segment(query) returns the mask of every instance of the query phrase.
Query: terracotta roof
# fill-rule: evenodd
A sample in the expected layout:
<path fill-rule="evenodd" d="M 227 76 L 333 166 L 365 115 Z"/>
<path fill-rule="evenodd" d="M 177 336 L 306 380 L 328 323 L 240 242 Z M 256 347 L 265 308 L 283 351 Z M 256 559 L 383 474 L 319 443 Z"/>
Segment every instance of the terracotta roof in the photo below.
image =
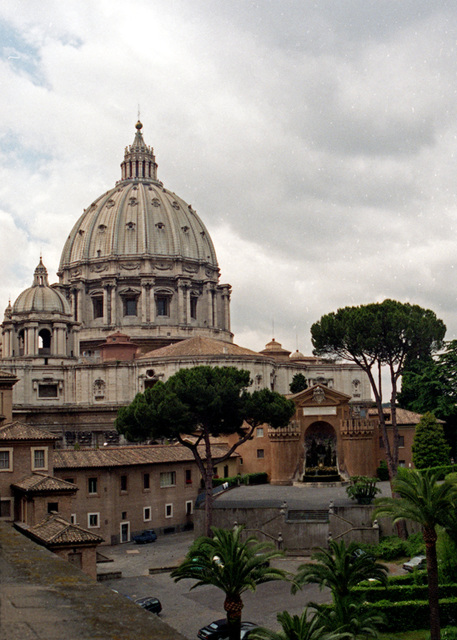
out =
<path fill-rule="evenodd" d="M 57 514 L 49 514 L 44 520 L 32 527 L 19 526 L 26 534 L 44 544 L 49 545 L 57 545 L 88 544 L 86 543 L 98 544 L 102 542 L 103 538 L 77 525 L 70 523 Z"/>
<path fill-rule="evenodd" d="M 7 424 L 0 427 L 0 441 L 29 440 L 58 440 L 60 437 L 49 432 L 33 426 L 15 421 Z"/>
<path fill-rule="evenodd" d="M 411 411 L 397 407 L 396 411 L 397 417 L 397 425 L 414 425 L 418 424 L 422 417 L 422 414 Z M 390 407 L 385 407 L 384 412 L 387 417 L 386 424 L 389 425 L 391 424 L 391 414 Z M 369 411 L 369 415 L 375 416 L 379 414 L 376 408 L 370 408 Z M 437 421 L 443 424 L 443 421 L 439 420 Z"/>
<path fill-rule="evenodd" d="M 66 491 L 71 491 L 75 492 L 79 489 L 74 484 L 54 477 L 39 473 L 35 473 L 18 482 L 13 484 L 13 487 L 29 492 L 43 492 Z"/>
<path fill-rule="evenodd" d="M 108 467 L 118 467 L 134 465 L 195 461 L 189 448 L 179 444 L 175 445 L 149 445 L 106 447 L 98 449 L 87 449 L 75 450 L 63 449 L 54 451 L 54 469 L 60 469 Z M 213 457 L 219 457 L 227 453 L 228 447 L 223 445 L 212 446 Z M 200 447 L 200 453 L 204 458 L 204 448 Z"/>
<path fill-rule="evenodd" d="M 209 355 L 222 356 L 226 355 L 231 356 L 254 356 L 259 357 L 259 353 L 229 342 L 201 337 L 193 337 L 149 352 L 141 357 L 141 359 L 149 358 L 164 357 L 207 356 Z"/>

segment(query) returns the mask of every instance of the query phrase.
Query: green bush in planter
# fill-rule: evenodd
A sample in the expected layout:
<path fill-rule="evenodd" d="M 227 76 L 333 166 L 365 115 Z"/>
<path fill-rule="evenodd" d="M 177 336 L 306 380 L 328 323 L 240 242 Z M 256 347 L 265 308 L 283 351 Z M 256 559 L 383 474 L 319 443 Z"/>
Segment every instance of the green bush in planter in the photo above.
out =
<path fill-rule="evenodd" d="M 362 476 L 353 476 L 350 481 L 350 485 L 346 489 L 348 496 L 352 499 L 356 500 L 358 504 L 365 505 L 371 504 L 377 493 L 380 493 L 380 489 L 376 485 L 380 480 L 377 478 Z"/>

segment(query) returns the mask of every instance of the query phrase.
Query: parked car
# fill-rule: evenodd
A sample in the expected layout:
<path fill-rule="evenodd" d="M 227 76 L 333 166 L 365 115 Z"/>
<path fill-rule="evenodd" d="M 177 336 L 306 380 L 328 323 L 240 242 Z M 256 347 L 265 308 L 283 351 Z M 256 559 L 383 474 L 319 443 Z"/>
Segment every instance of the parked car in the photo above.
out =
<path fill-rule="evenodd" d="M 134 602 L 141 607 L 146 610 L 153 613 L 158 614 L 162 611 L 162 606 L 158 598 L 152 597 L 143 597 L 135 600 Z"/>
<path fill-rule="evenodd" d="M 152 530 L 145 530 L 140 534 L 133 536 L 132 535 L 132 539 L 135 543 L 139 544 L 150 543 L 157 541 L 157 535 L 155 531 L 151 529 Z"/>
<path fill-rule="evenodd" d="M 258 628 L 259 625 L 255 624 L 256 623 L 249 622 L 245 621 L 247 622 L 241 622 L 240 639 L 241 640 L 248 640 L 251 631 Z M 228 635 L 220 639 L 221 640 L 229 640 Z"/>
<path fill-rule="evenodd" d="M 217 640 L 228 635 L 228 628 L 227 619 L 223 618 L 212 622 L 208 625 L 200 629 L 197 633 L 198 638 L 202 640 Z"/>
<path fill-rule="evenodd" d="M 412 558 L 408 561 L 403 564 L 403 568 L 410 573 L 416 569 L 424 569 L 426 566 L 426 557 L 423 555 L 419 555 Z"/>

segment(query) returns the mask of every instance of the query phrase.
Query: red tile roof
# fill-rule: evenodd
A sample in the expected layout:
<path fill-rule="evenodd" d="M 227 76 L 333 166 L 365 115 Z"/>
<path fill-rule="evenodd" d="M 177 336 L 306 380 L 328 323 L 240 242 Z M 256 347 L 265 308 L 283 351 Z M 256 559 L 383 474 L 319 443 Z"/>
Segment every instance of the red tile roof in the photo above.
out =
<path fill-rule="evenodd" d="M 263 357 L 256 352 L 230 342 L 201 337 L 193 337 L 149 352 L 141 357 L 141 359 L 161 358 L 170 357 L 203 356 L 254 356 L 258 359 Z"/>
<path fill-rule="evenodd" d="M 107 467 L 118 467 L 136 465 L 187 462 L 194 461 L 194 457 L 189 448 L 179 444 L 173 445 L 150 445 L 105 447 L 98 449 L 87 449 L 75 450 L 63 449 L 54 451 L 54 469 L 88 468 Z M 212 445 L 213 457 L 217 458 L 225 454 L 228 450 L 227 445 Z M 199 448 L 200 453 L 204 458 L 204 447 Z M 235 452 L 232 456 L 238 456 Z"/>
<path fill-rule="evenodd" d="M 79 489 L 74 484 L 54 477 L 39 473 L 35 473 L 18 482 L 13 484 L 13 487 L 31 493 L 43 492 L 70 491 L 75 492 Z"/>
<path fill-rule="evenodd" d="M 23 525 L 15 525 L 21 530 L 31 537 L 48 546 L 61 545 L 98 544 L 102 542 L 103 538 L 77 525 L 70 523 L 57 514 L 49 514 L 44 520 L 32 527 L 28 527 Z"/>
<path fill-rule="evenodd" d="M 33 426 L 16 421 L 7 424 L 0 427 L 0 441 L 32 440 L 30 441 L 39 440 L 58 440 L 59 436 Z"/>

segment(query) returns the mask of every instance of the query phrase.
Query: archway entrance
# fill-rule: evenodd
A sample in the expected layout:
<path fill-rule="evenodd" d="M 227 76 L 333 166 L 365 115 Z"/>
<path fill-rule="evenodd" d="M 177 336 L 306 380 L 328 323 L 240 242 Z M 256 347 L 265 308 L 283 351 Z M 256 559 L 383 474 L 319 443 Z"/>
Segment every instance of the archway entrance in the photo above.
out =
<path fill-rule="evenodd" d="M 323 482 L 336 481 L 340 479 L 338 470 L 337 449 L 337 440 L 335 430 L 329 423 L 323 421 L 319 421 L 310 425 L 306 431 L 304 443 L 305 450 L 303 476 L 303 481 L 308 482 Z"/>

